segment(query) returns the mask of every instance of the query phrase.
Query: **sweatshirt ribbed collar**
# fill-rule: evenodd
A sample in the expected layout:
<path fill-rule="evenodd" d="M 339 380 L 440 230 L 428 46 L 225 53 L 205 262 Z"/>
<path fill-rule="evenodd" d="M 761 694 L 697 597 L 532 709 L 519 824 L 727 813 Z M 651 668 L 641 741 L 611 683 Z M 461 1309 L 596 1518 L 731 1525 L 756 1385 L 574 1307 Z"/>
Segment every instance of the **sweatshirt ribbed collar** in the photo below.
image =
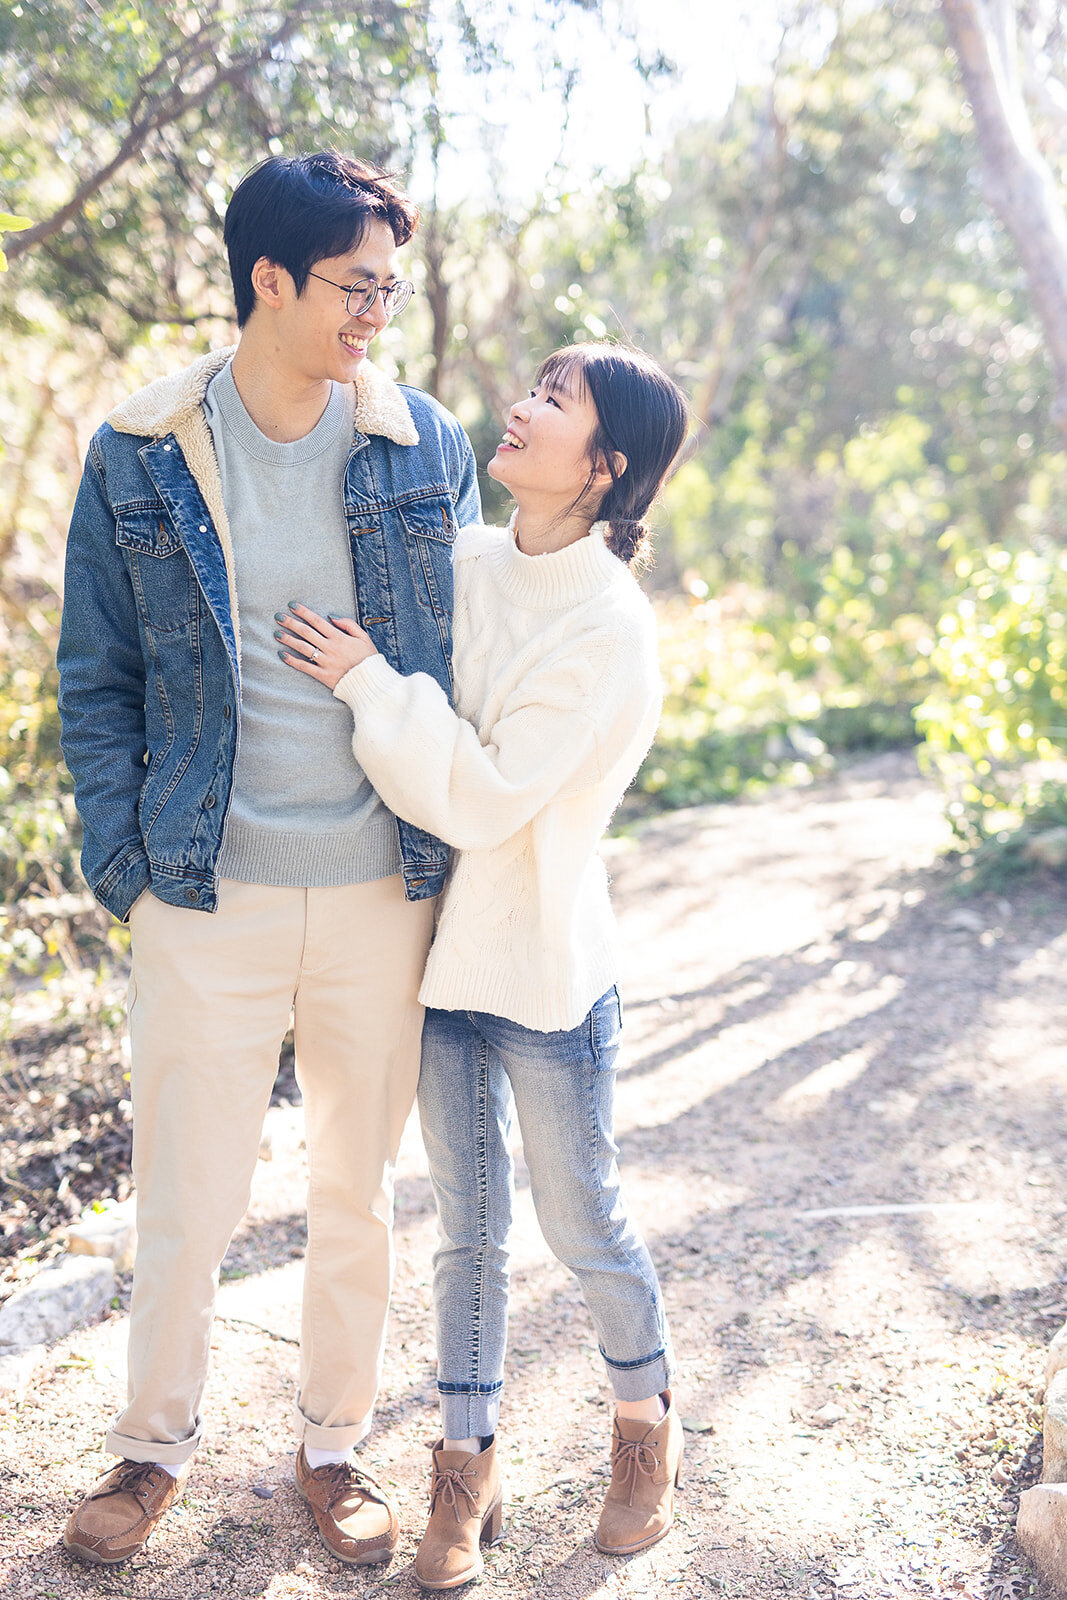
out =
<path fill-rule="evenodd" d="M 208 385 L 207 395 L 216 407 L 225 425 L 243 451 L 252 458 L 276 468 L 300 468 L 332 449 L 343 429 L 350 433 L 355 409 L 353 387 L 333 382 L 330 397 L 321 416 L 309 433 L 295 441 L 280 443 L 264 435 L 245 408 L 233 376 L 231 359 Z"/>
<path fill-rule="evenodd" d="M 605 542 L 607 523 L 595 523 L 587 535 L 558 551 L 531 556 L 520 551 L 515 538 L 513 516 L 504 537 L 494 549 L 496 572 L 501 588 L 516 602 L 532 609 L 563 610 L 590 599 L 609 588 L 628 569 L 608 548 Z"/>

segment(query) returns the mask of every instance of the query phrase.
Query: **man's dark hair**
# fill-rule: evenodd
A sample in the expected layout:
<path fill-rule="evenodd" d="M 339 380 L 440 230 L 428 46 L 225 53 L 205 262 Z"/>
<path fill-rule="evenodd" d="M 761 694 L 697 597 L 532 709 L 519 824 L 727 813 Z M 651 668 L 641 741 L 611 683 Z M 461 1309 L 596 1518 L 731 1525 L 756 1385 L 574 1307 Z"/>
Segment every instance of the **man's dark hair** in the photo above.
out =
<path fill-rule="evenodd" d="M 256 304 L 250 271 L 262 256 L 288 270 L 299 294 L 303 293 L 309 273 L 318 261 L 347 253 L 361 242 L 371 221 L 387 223 L 398 246 L 408 242 L 418 225 L 418 210 L 387 174 L 368 162 L 326 151 L 291 157 L 269 157 L 250 171 L 235 188 L 226 215 L 224 229 L 239 328 L 245 326 Z"/>

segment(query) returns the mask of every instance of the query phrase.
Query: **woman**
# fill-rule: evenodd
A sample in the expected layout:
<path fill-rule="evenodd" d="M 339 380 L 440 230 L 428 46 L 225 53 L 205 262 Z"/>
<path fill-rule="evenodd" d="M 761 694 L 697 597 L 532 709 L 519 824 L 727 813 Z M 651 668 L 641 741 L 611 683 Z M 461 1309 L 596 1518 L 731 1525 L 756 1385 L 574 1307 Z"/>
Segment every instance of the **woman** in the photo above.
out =
<path fill-rule="evenodd" d="M 416 1557 L 416 1576 L 426 1589 L 456 1588 L 482 1570 L 479 1542 L 495 1539 L 501 1524 L 501 1490 L 495 1448 L 506 1337 L 512 1170 L 508 1136 L 512 1100 L 517 1111 L 537 1214 L 549 1245 L 579 1279 L 616 1397 L 611 1482 L 596 1535 L 599 1550 L 621 1554 L 643 1549 L 668 1533 L 682 1457 L 682 1430 L 670 1397 L 671 1351 L 655 1269 L 624 1208 L 612 1134 L 612 1097 L 621 1023 L 611 910 L 597 842 L 653 738 L 661 698 L 652 610 L 628 568 L 646 541 L 643 520 L 685 435 L 687 407 L 677 388 L 649 358 L 608 343 L 561 349 L 545 361 L 527 398 L 511 407 L 506 431 L 488 469 L 517 502 L 508 530 L 471 527 L 455 540 L 454 710 L 429 676 L 396 674 L 356 623 L 293 606 L 281 620 L 282 660 L 329 686 L 354 711 L 354 754 L 392 810 L 456 847 L 420 996 L 427 1008 L 419 1096 L 421 1122 L 442 1226 L 434 1283 L 443 1437 L 434 1449 L 430 1521 Z"/>

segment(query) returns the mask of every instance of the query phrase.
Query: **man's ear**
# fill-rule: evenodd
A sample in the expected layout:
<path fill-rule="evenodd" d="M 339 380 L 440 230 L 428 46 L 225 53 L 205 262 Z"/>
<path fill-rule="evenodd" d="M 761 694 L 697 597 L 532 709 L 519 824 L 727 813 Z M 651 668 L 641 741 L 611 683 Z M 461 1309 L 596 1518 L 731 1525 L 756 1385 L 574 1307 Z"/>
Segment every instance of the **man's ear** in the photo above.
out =
<path fill-rule="evenodd" d="M 291 277 L 284 267 L 266 257 L 260 257 L 255 263 L 251 272 L 251 281 L 258 301 L 262 303 L 266 309 L 278 310 L 292 293 L 293 285 Z"/>

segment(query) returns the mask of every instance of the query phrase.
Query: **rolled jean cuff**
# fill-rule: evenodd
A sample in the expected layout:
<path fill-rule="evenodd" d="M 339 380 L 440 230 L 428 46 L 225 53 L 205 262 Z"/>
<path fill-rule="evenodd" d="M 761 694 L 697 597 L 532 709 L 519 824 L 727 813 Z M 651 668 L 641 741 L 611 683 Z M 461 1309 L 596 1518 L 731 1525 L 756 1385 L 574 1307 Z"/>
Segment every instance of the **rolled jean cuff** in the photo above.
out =
<path fill-rule="evenodd" d="M 358 1423 L 332 1426 L 315 1423 L 302 1412 L 300 1405 L 295 1404 L 293 1414 L 296 1437 L 307 1447 L 331 1451 L 344 1451 L 360 1443 L 370 1432 L 373 1419 L 373 1411 L 368 1412 Z"/>
<path fill-rule="evenodd" d="M 441 1412 L 443 1437 L 454 1439 L 481 1438 L 494 1434 L 497 1430 L 501 1405 L 502 1385 L 496 1385 L 487 1393 L 457 1386 L 444 1387 L 438 1384 Z"/>
<path fill-rule="evenodd" d="M 116 1416 L 107 1434 L 104 1447 L 107 1452 L 131 1461 L 156 1463 L 169 1466 L 182 1466 L 194 1453 L 202 1436 L 202 1423 L 200 1417 L 196 1418 L 193 1434 L 187 1439 L 167 1443 L 151 1440 L 146 1440 L 123 1434 L 115 1426 L 120 1419 Z"/>
<path fill-rule="evenodd" d="M 601 1352 L 616 1399 L 629 1402 L 645 1400 L 660 1394 L 670 1386 L 673 1367 L 668 1351 L 664 1348 L 641 1360 L 621 1363 L 613 1362 L 601 1348 Z"/>

